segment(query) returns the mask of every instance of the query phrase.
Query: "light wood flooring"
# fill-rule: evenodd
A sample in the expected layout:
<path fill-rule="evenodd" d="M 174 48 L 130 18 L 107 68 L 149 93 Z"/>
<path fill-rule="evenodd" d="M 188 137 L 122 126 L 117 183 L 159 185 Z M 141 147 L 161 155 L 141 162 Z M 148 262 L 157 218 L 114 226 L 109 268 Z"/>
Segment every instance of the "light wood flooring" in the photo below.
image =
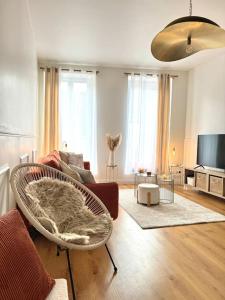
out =
<path fill-rule="evenodd" d="M 183 226 L 146 230 L 142 230 L 139 226 L 121 207 L 119 217 L 114 223 L 113 233 L 108 245 L 119 272 L 114 276 L 111 263 L 104 247 L 89 252 L 74 251 L 70 253 L 73 266 L 78 300 L 178 300 L 219 300 L 225 299 L 225 222 Z M 69 284 L 66 259 L 64 252 L 57 258 L 55 245 L 42 237 L 38 237 L 35 241 L 37 249 L 47 269 L 54 278 L 67 278 Z M 225 214 L 225 201 L 215 197 L 201 193 L 186 191 L 179 187 L 176 192 L 205 206 L 219 212 Z M 120 188 L 133 188 L 127 185 Z"/>

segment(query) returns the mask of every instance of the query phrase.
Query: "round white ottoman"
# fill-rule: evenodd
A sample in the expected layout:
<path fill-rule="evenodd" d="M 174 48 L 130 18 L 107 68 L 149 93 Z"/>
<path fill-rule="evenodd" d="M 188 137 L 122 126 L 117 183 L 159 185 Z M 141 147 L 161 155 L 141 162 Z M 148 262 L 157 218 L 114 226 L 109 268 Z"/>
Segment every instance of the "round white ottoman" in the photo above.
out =
<path fill-rule="evenodd" d="M 160 197 L 159 194 L 159 186 L 155 184 L 145 183 L 143 183 L 138 185 L 138 195 L 137 202 L 140 203 L 147 204 L 148 206 L 152 205 L 159 204 Z"/>

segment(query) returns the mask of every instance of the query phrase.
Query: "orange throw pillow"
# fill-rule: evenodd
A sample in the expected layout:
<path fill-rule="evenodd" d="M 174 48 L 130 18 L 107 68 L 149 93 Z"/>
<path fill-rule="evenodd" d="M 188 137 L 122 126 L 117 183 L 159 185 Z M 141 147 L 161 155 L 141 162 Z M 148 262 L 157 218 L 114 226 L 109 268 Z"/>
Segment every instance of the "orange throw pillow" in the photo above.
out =
<path fill-rule="evenodd" d="M 55 282 L 46 271 L 43 265 L 35 247 L 30 237 L 22 219 L 19 213 L 15 208 L 8 213 L 0 217 L 0 299 L 8 300 L 12 299 L 25 300 L 42 300 L 47 297 L 55 283 Z"/>

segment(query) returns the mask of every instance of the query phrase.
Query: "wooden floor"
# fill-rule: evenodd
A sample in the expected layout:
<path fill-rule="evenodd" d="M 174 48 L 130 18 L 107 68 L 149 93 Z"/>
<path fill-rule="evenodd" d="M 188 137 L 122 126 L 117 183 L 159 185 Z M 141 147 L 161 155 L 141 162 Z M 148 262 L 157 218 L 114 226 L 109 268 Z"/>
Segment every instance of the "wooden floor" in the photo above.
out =
<path fill-rule="evenodd" d="M 139 226 L 121 207 L 119 217 L 114 223 L 114 231 L 108 244 L 118 268 L 118 272 L 114 277 L 113 269 L 104 247 L 93 251 L 84 252 L 72 251 L 71 256 L 74 271 L 78 300 L 106 299 L 115 300 L 173 300 L 177 299 L 200 300 L 214 300 L 225 299 L 225 223 L 213 223 L 146 230 L 142 230 Z M 66 262 L 64 252 L 57 258 L 55 245 L 49 242 L 42 237 L 37 237 L 35 243 L 47 269 L 54 278 L 65 278 L 69 281 Z M 202 193 L 185 191 L 180 187 L 175 190 L 180 194 L 218 212 L 225 214 L 225 201 Z M 127 188 L 132 186 L 121 186 L 121 188 Z"/>

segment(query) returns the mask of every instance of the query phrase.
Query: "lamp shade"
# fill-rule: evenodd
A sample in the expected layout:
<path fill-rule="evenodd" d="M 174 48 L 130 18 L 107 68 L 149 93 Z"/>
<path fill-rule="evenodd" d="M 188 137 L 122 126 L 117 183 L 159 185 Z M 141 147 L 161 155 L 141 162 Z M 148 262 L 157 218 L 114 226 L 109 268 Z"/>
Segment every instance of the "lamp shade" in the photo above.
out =
<path fill-rule="evenodd" d="M 156 35 L 152 42 L 151 47 L 151 52 L 155 58 L 161 61 L 167 62 L 176 61 L 185 58 L 198 52 L 203 50 L 208 49 L 220 48 L 225 47 L 225 30 L 221 28 L 218 24 L 208 19 L 202 17 L 196 16 L 187 16 L 175 20 L 167 25 L 163 30 Z"/>

